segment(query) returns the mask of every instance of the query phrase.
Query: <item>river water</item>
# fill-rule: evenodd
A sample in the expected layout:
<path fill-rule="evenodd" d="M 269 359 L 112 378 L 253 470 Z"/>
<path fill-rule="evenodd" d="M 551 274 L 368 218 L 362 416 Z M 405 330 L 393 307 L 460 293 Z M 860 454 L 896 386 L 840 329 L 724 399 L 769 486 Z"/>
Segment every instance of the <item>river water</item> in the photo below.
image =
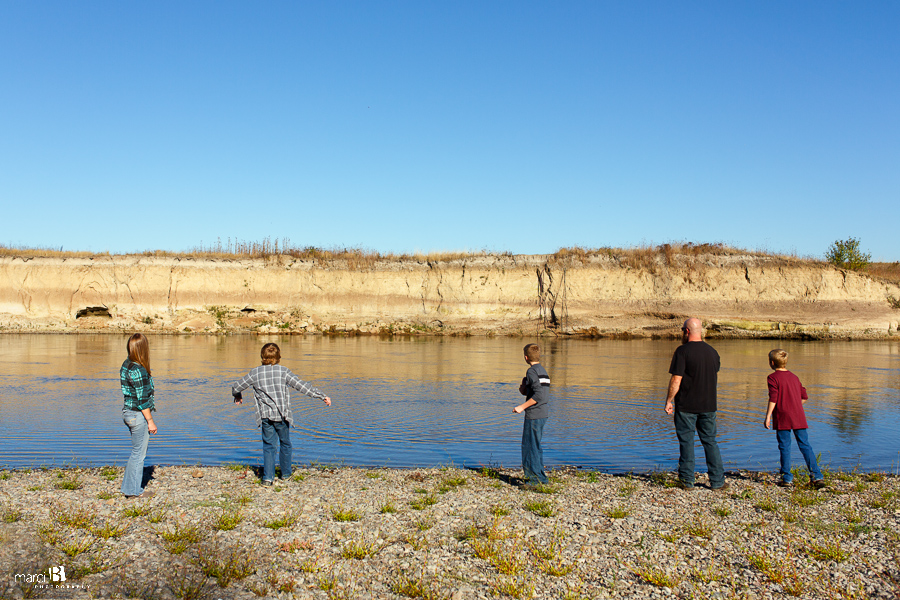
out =
<path fill-rule="evenodd" d="M 418 338 L 258 336 L 150 336 L 151 360 L 156 388 L 158 434 L 151 438 L 146 464 L 188 464 L 261 463 L 261 444 L 250 393 L 241 407 L 231 403 L 230 384 L 258 363 L 261 344 L 275 340 L 282 348 L 283 364 L 333 398 L 332 407 L 298 394 L 292 396 L 294 462 L 397 467 L 449 465 L 476 467 L 483 465 L 518 467 L 522 417 L 511 412 L 521 398 L 516 389 L 527 367 L 522 358 L 523 340 L 503 338 Z M 781 346 L 790 353 L 789 368 L 800 376 L 811 397 L 806 405 L 811 445 L 830 468 L 896 471 L 900 465 L 900 343 L 887 341 L 829 342 L 713 340 L 723 360 L 719 380 L 719 441 L 727 469 L 777 470 L 778 452 L 774 434 L 761 426 L 766 404 L 767 352 Z M 118 370 L 125 356 L 126 335 L 32 335 L 0 334 L 0 467 L 125 464 L 130 447 L 122 419 Z M 551 416 L 544 433 L 546 465 L 573 465 L 614 472 L 675 468 L 678 452 L 671 418 L 663 413 L 668 364 L 677 342 L 654 340 L 543 340 L 544 364 L 552 377 Z M 698 443 L 698 470 L 705 470 Z M 802 460 L 794 447 L 794 464 Z"/>

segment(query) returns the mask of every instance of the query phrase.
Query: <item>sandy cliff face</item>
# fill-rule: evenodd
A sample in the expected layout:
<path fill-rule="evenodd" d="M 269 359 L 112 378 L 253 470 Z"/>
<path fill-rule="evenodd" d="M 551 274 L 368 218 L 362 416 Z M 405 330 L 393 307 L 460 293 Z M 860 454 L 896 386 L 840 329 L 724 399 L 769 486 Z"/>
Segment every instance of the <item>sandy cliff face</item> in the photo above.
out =
<path fill-rule="evenodd" d="M 894 334 L 900 324 L 900 310 L 892 308 L 890 298 L 900 298 L 900 286 L 827 266 L 748 256 L 680 256 L 666 264 L 660 259 L 634 269 L 614 257 L 596 256 L 580 261 L 544 256 L 487 256 L 439 262 L 405 260 L 387 261 L 360 267 L 343 263 L 296 260 L 209 260 L 134 256 L 79 258 L 0 258 L 0 329 L 23 331 L 136 330 L 210 332 L 243 331 L 274 332 L 363 332 L 520 333 L 530 335 L 547 328 L 557 333 L 654 335 L 674 333 L 685 315 L 701 316 L 718 335 L 788 335 L 876 337 Z"/>

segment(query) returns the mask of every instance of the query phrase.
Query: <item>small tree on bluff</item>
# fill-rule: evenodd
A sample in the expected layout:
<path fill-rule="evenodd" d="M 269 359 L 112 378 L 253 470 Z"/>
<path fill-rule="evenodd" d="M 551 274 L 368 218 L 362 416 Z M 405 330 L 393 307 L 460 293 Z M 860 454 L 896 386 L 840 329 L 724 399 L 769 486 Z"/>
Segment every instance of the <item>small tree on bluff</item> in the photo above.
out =
<path fill-rule="evenodd" d="M 871 254 L 861 252 L 859 247 L 860 240 L 852 237 L 845 240 L 837 240 L 831 245 L 825 255 L 826 260 L 830 263 L 840 268 L 855 270 L 862 270 L 868 266 L 871 258 Z"/>

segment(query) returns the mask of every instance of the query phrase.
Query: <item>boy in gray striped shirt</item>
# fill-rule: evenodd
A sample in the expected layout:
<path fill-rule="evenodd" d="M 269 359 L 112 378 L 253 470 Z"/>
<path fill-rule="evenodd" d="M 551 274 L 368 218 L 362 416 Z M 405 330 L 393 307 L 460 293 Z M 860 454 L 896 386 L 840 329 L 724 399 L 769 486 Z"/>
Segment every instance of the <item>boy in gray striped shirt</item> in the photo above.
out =
<path fill-rule="evenodd" d="M 533 343 L 524 346 L 524 356 L 529 368 L 519 388 L 520 393 L 526 397 L 526 401 L 513 409 L 516 414 L 525 413 L 521 448 L 522 454 L 522 464 L 525 481 L 521 488 L 528 490 L 548 484 L 549 480 L 544 471 L 541 441 L 544 426 L 549 415 L 549 394 L 550 378 L 540 361 L 541 355 L 539 346 Z"/>
<path fill-rule="evenodd" d="M 323 400 L 327 406 L 331 406 L 331 399 L 310 384 L 301 380 L 287 368 L 279 364 L 281 356 L 279 347 L 273 343 L 266 343 L 261 350 L 262 366 L 256 367 L 232 386 L 232 393 L 235 404 L 242 404 L 242 391 L 252 387 L 254 392 L 257 424 L 262 430 L 263 454 L 264 461 L 263 478 L 263 485 L 273 485 L 274 473 L 276 449 L 278 454 L 282 480 L 291 477 L 292 444 L 290 438 L 290 427 L 293 423 L 293 416 L 290 407 L 290 393 L 288 388 L 292 388 L 311 397 Z"/>

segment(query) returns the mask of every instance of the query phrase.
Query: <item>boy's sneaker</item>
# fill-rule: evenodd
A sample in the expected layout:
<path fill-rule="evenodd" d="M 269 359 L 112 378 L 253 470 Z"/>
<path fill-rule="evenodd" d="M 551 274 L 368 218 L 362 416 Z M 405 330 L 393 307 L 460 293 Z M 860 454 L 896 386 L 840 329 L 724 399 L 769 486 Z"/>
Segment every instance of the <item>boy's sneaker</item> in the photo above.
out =
<path fill-rule="evenodd" d="M 710 488 L 714 491 L 723 492 L 729 489 L 730 488 L 730 484 L 726 481 L 720 486 L 716 487 L 712 487 Z"/>
<path fill-rule="evenodd" d="M 788 488 L 793 486 L 793 482 L 791 481 L 780 480 L 777 484 L 780 487 Z"/>
<path fill-rule="evenodd" d="M 267 486 L 273 486 L 273 480 L 263 480 L 262 483 L 262 485 Z"/>
<path fill-rule="evenodd" d="M 814 489 L 820 490 L 826 487 L 827 487 L 827 485 L 824 479 L 819 479 L 812 482 L 811 485 Z"/>
<path fill-rule="evenodd" d="M 686 491 L 693 491 L 697 489 L 695 485 L 691 484 L 688 484 L 680 480 L 676 483 L 676 487 Z"/>

